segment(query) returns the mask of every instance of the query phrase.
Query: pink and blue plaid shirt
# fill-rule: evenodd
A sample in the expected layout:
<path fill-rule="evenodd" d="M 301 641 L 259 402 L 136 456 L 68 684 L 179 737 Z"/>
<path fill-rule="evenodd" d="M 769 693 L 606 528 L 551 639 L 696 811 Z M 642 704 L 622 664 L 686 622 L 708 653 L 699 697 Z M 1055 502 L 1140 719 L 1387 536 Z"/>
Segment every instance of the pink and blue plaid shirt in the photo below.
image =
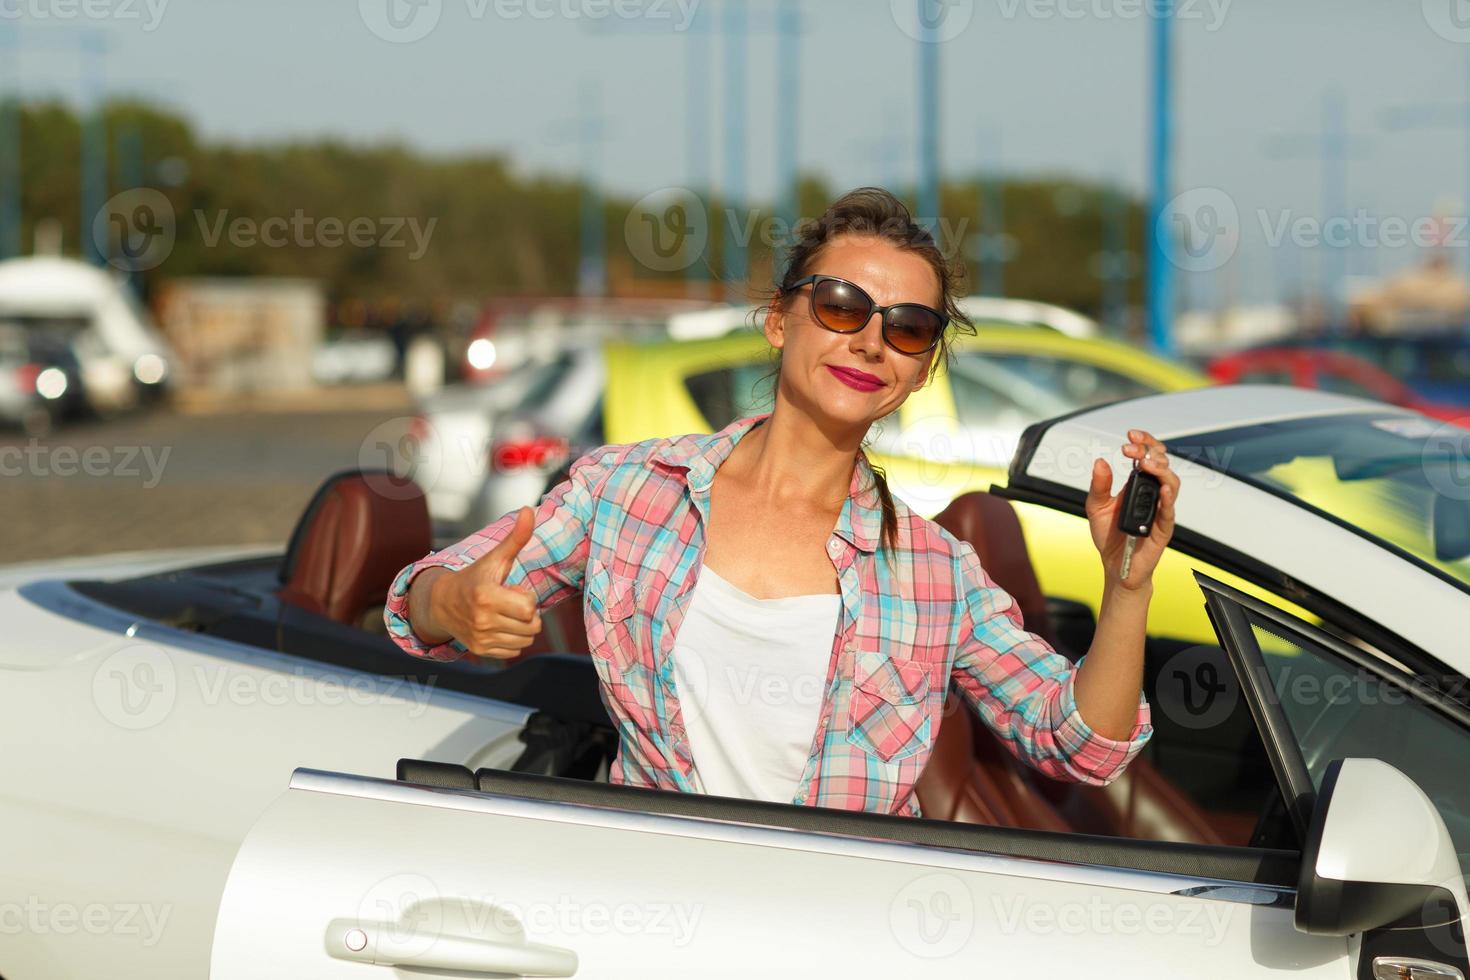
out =
<path fill-rule="evenodd" d="M 934 745 L 951 683 L 1011 752 L 1051 777 L 1103 786 L 1117 776 L 1152 734 L 1148 702 L 1141 696 L 1136 723 L 1127 741 L 1110 739 L 1092 731 L 1078 711 L 1074 693 L 1075 666 L 1023 627 L 1018 605 L 983 570 L 972 546 L 894 500 L 898 521 L 894 560 L 879 552 L 882 512 L 866 456 L 859 453 L 849 495 L 826 546 L 843 597 L 817 727 L 793 803 L 918 816 L 914 787 Z M 589 644 L 606 706 L 620 734 L 620 749 L 609 778 L 615 783 L 700 792 L 673 672 L 672 651 L 702 564 L 710 488 L 716 470 L 745 433 L 768 417 L 768 413 L 737 420 L 719 432 L 601 447 L 574 462 L 568 479 L 544 496 L 536 510 L 534 532 L 505 581 L 533 589 L 543 609 L 581 589 Z M 438 660 L 454 660 L 466 651 L 456 640 L 430 647 L 413 633 L 407 618 L 407 590 L 414 575 L 433 564 L 462 569 L 508 535 L 516 516 L 511 513 L 467 538 L 402 569 L 390 589 L 385 618 L 394 641 L 412 655 Z"/>

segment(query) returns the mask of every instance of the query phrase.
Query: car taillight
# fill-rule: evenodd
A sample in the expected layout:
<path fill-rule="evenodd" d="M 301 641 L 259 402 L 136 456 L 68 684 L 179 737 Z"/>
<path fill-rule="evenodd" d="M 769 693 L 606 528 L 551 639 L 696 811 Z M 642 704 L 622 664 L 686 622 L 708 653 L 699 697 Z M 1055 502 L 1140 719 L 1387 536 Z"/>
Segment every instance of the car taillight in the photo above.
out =
<path fill-rule="evenodd" d="M 495 444 L 491 451 L 491 465 L 496 471 L 507 472 L 530 468 L 545 469 L 557 466 L 566 461 L 570 451 L 569 441 L 565 438 L 547 436 L 507 441 Z"/>
<path fill-rule="evenodd" d="M 34 393 L 36 389 L 36 381 L 43 369 L 43 365 L 27 363 L 22 365 L 15 369 L 15 376 L 18 387 L 25 393 Z"/>

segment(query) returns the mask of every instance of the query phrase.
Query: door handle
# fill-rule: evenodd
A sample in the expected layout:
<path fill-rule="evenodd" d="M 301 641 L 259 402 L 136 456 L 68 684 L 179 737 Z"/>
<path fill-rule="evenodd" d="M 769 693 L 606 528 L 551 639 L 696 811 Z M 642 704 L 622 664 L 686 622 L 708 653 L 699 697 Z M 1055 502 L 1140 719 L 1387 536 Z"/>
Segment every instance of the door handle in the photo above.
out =
<path fill-rule="evenodd" d="M 548 945 L 459 935 L 443 930 L 406 932 L 402 922 L 366 922 L 355 919 L 338 918 L 328 924 L 325 940 L 327 952 L 333 958 L 377 965 L 440 969 L 474 973 L 505 974 L 533 977 L 571 977 L 578 968 L 578 957 L 573 950 Z"/>

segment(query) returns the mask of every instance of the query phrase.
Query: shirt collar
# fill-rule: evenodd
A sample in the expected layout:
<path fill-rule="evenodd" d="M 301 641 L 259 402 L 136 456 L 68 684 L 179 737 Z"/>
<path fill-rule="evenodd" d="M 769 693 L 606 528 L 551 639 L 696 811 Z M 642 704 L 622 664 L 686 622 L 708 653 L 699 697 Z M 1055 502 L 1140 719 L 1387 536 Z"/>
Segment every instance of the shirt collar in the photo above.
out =
<path fill-rule="evenodd" d="M 654 458 L 672 467 L 685 469 L 690 492 L 704 493 L 708 491 L 717 469 L 730 454 L 741 438 L 757 425 L 767 420 L 772 413 L 767 412 L 737 419 L 716 433 L 681 437 L 670 440 L 654 454 Z M 863 552 L 875 552 L 882 527 L 882 510 L 873 472 L 865 452 L 859 451 L 847 498 L 833 532 Z"/>

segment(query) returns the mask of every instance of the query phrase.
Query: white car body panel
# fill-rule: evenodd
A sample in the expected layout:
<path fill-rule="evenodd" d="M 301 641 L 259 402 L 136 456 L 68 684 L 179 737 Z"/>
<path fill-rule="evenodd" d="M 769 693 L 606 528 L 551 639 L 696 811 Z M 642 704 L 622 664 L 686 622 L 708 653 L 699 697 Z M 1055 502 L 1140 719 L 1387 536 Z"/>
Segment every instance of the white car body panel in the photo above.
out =
<path fill-rule="evenodd" d="M 363 976 L 362 965 L 331 956 L 324 939 L 332 919 L 401 922 L 399 941 L 426 949 L 432 942 L 413 928 L 485 936 L 493 922 L 514 921 L 528 941 L 574 952 L 578 978 L 890 977 L 1067 976 L 1086 961 L 1090 978 L 1185 977 L 1237 980 L 1273 976 L 1342 978 L 1348 954 L 1345 940 L 1299 936 L 1289 907 L 1261 905 L 1275 894 L 1265 888 L 1217 892 L 1236 901 L 1173 893 L 1199 886 L 1198 879 L 1028 860 L 784 829 L 416 787 L 301 770 L 242 846 L 221 904 L 211 971 L 212 980 L 297 976 L 325 979 Z M 413 907 L 457 910 L 414 920 Z M 515 847 L 471 846 L 474 841 L 515 841 Z"/>
<path fill-rule="evenodd" d="M 91 602 L 77 595 L 65 616 L 38 606 L 17 591 L 0 592 L 0 617 L 8 626 L 0 662 L 0 714 L 11 733 L 22 738 L 0 756 L 0 858 L 8 899 L 37 909 L 41 928 L 0 929 L 0 969 L 7 980 L 67 980 L 100 976 L 201 977 L 205 973 L 215 909 L 232 856 L 259 813 L 278 795 L 282 778 L 306 755 L 346 770 L 389 774 L 397 757 L 406 756 L 506 767 L 523 748 L 516 739 L 528 710 L 394 678 L 383 678 L 156 625 L 126 634 L 128 617 L 97 607 L 93 623 L 73 615 Z M 102 908 L 121 920 L 94 931 L 64 917 Z M 58 584 L 28 587 L 31 595 L 61 588 Z"/>

